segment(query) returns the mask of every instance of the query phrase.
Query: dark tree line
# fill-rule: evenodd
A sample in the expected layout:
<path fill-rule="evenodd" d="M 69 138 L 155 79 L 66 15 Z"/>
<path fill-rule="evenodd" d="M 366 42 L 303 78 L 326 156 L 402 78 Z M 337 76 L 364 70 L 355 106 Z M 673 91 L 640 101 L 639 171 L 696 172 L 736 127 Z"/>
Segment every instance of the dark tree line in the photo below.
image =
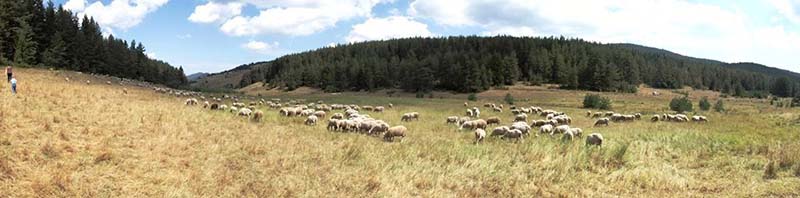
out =
<path fill-rule="evenodd" d="M 725 63 L 686 57 L 660 50 L 627 44 L 602 44 L 560 37 L 536 38 L 462 36 L 442 38 L 414 38 L 367 42 L 323 48 L 312 51 L 284 56 L 272 61 L 259 63 L 250 66 L 251 70 L 241 81 L 240 86 L 262 81 L 274 86 L 282 86 L 290 89 L 302 86 L 322 88 L 327 91 L 370 90 L 386 88 L 399 88 L 413 92 L 425 92 L 433 90 L 450 90 L 460 92 L 476 92 L 486 90 L 491 87 L 509 85 L 519 81 L 535 84 L 549 83 L 558 84 L 563 88 L 602 91 L 634 92 L 641 83 L 658 88 L 680 88 L 684 86 L 718 91 L 737 96 L 761 96 L 770 93 L 782 96 L 792 96 L 800 92 L 797 79 L 779 78 L 766 74 L 725 67 Z"/>
<path fill-rule="evenodd" d="M 0 0 L 0 64 L 11 64 L 35 66 L 44 66 L 67 69 L 91 73 L 104 74 L 162 84 L 172 87 L 179 87 L 187 84 L 183 69 L 173 67 L 165 62 L 148 58 L 145 54 L 145 47 L 134 40 L 129 42 L 111 35 L 104 37 L 98 24 L 93 18 L 84 17 L 80 20 L 75 14 L 61 6 L 55 7 L 52 2 L 47 2 L 46 7 L 41 0 Z"/>

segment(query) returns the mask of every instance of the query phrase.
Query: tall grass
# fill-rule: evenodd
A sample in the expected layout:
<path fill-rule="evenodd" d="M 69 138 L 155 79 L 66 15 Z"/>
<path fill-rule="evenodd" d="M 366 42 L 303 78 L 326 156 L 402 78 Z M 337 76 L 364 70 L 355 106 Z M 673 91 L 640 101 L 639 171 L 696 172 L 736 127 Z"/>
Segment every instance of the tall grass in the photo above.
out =
<path fill-rule="evenodd" d="M 798 164 L 798 126 L 777 119 L 794 119 L 800 112 L 794 109 L 778 109 L 759 102 L 731 100 L 726 102 L 728 114 L 709 113 L 710 123 L 671 123 L 642 121 L 614 124 L 608 127 L 591 127 L 592 119 L 584 117 L 585 109 L 580 108 L 583 92 L 553 90 L 514 92 L 517 106 L 536 105 L 563 111 L 573 116 L 573 126 L 584 128 L 586 134 L 595 132 L 602 133 L 606 140 L 601 147 L 585 146 L 582 138 L 568 143 L 547 135 L 528 138 L 521 144 L 490 137 L 480 145 L 471 144 L 474 134 L 444 123 L 445 116 L 463 114 L 465 96 L 443 99 L 418 99 L 411 97 L 387 97 L 383 94 L 352 93 L 301 96 L 309 101 L 323 100 L 328 103 L 375 105 L 395 104 L 395 108 L 371 115 L 395 125 L 403 124 L 411 130 L 404 142 L 383 142 L 381 138 L 349 133 L 326 132 L 324 125 L 304 126 L 301 118 L 282 118 L 276 111 L 262 108 L 267 113 L 262 122 L 254 123 L 226 112 L 183 106 L 181 98 L 155 94 L 151 90 L 128 87 L 128 94 L 123 93 L 120 86 L 100 84 L 84 85 L 81 75 L 30 69 L 19 69 L 20 93 L 16 97 L 0 91 L 0 171 L 0 190 L 2 196 L 15 197 L 296 197 L 545 197 L 565 196 L 682 197 L 704 196 L 721 197 L 800 196 L 800 178 L 796 177 Z M 665 112 L 670 99 L 629 94 L 608 94 L 614 102 L 615 111 L 625 113 L 641 112 L 647 114 Z M 500 103 L 504 94 L 482 94 L 477 102 L 468 102 L 475 107 L 487 102 Z M 422 113 L 420 121 L 401 123 L 400 114 L 415 111 Z M 510 112 L 496 113 L 484 108 L 482 117 L 499 116 L 508 125 L 512 118 Z M 763 180 L 768 161 L 774 161 L 775 179 Z M 8 84 L 0 83 L 0 90 L 7 90 Z M 65 75 L 70 75 L 71 82 L 64 81 Z"/>

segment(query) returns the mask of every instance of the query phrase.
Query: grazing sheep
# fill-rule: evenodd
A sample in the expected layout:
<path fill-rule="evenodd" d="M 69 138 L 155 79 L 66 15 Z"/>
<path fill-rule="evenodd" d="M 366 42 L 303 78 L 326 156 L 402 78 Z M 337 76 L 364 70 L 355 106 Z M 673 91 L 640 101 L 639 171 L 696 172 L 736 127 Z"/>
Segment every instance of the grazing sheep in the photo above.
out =
<path fill-rule="evenodd" d="M 527 114 L 523 113 L 519 114 L 518 113 L 515 117 L 514 121 L 517 122 L 527 122 L 527 116 L 528 118 Z"/>
<path fill-rule="evenodd" d="M 550 135 L 558 134 L 562 134 L 570 130 L 571 128 L 567 125 L 560 125 L 562 126 L 557 126 L 551 133 Z"/>
<path fill-rule="evenodd" d="M 548 123 L 547 121 L 543 120 L 536 120 L 532 121 L 530 125 L 534 127 L 540 127 Z"/>
<path fill-rule="evenodd" d="M 219 109 L 224 111 L 224 110 L 228 109 L 228 106 L 223 104 L 219 106 Z"/>
<path fill-rule="evenodd" d="M 230 107 L 230 112 L 233 113 L 238 113 L 239 109 L 235 107 Z"/>
<path fill-rule="evenodd" d="M 500 124 L 501 120 L 499 117 L 493 116 L 494 117 L 490 117 L 486 119 L 487 125 L 498 124 Z"/>
<path fill-rule="evenodd" d="M 633 115 L 636 120 L 641 120 L 642 114 L 640 113 L 636 113 Z"/>
<path fill-rule="evenodd" d="M 326 114 L 326 112 L 322 111 L 317 111 L 312 114 L 313 115 L 314 115 L 318 117 L 319 118 L 325 118 Z"/>
<path fill-rule="evenodd" d="M 408 122 L 414 120 L 418 120 L 419 115 L 420 114 L 416 112 L 412 112 L 410 113 L 406 113 L 402 115 L 401 120 L 402 121 Z"/>
<path fill-rule="evenodd" d="M 211 104 L 207 101 L 205 101 L 203 105 L 203 108 L 208 108 L 210 105 Z"/>
<path fill-rule="evenodd" d="M 500 112 L 504 111 L 500 108 L 496 107 L 492 109 L 494 110 L 492 111 L 496 112 Z"/>
<path fill-rule="evenodd" d="M 393 108 L 394 107 L 392 103 L 389 103 L 388 106 L 389 108 Z"/>
<path fill-rule="evenodd" d="M 374 122 L 368 132 L 369 135 L 376 135 L 378 134 L 387 132 L 390 126 L 386 122 L 378 120 Z"/>
<path fill-rule="evenodd" d="M 503 136 L 511 129 L 507 126 L 498 126 L 500 127 L 495 127 L 492 132 L 490 136 Z"/>
<path fill-rule="evenodd" d="M 472 109 L 473 115 L 474 117 L 479 118 L 480 116 L 480 111 L 477 107 L 473 107 Z"/>
<path fill-rule="evenodd" d="M 317 121 L 318 121 L 318 117 L 314 115 L 309 115 L 305 121 L 305 124 L 308 125 L 316 125 Z"/>
<path fill-rule="evenodd" d="M 473 117 L 473 113 L 471 109 L 467 109 L 465 115 L 469 117 Z"/>
<path fill-rule="evenodd" d="M 407 128 L 401 125 L 399 126 L 390 127 L 384 135 L 384 140 L 387 141 L 393 141 L 394 137 L 402 137 L 401 142 L 405 137 L 407 132 Z"/>
<path fill-rule="evenodd" d="M 452 123 L 454 124 L 458 122 L 458 117 L 456 116 L 450 116 L 446 118 L 446 124 L 450 124 Z"/>
<path fill-rule="evenodd" d="M 260 110 L 256 110 L 253 114 L 252 117 L 252 121 L 256 122 L 260 122 L 264 116 L 264 112 Z"/>
<path fill-rule="evenodd" d="M 583 131 L 581 128 L 572 128 L 569 130 L 574 136 L 579 137 L 583 136 L 582 135 Z"/>
<path fill-rule="evenodd" d="M 486 133 L 487 132 L 483 129 L 479 129 L 481 128 L 475 130 L 475 142 L 473 143 L 477 144 L 481 142 L 485 139 Z"/>
<path fill-rule="evenodd" d="M 605 112 L 604 116 L 609 117 L 615 114 L 614 112 L 610 111 L 606 112 Z"/>
<path fill-rule="evenodd" d="M 590 117 L 595 118 L 599 118 L 603 116 L 604 115 L 603 112 L 596 112 Z"/>
<path fill-rule="evenodd" d="M 339 113 L 335 113 L 330 117 L 333 119 L 342 119 L 344 118 L 343 114 Z"/>
<path fill-rule="evenodd" d="M 212 105 L 211 103 L 210 109 L 213 110 L 218 110 L 219 108 L 219 104 L 215 103 L 213 103 Z"/>
<path fill-rule="evenodd" d="M 374 108 L 373 111 L 376 112 L 383 112 L 385 108 L 382 106 L 378 106 Z"/>
<path fill-rule="evenodd" d="M 562 141 L 569 142 L 571 142 L 574 138 L 575 137 L 577 136 L 571 132 L 573 131 L 569 131 L 565 132 L 562 136 Z"/>
<path fill-rule="evenodd" d="M 553 132 L 554 130 L 554 125 L 547 124 L 542 126 L 541 126 L 539 130 L 540 133 L 543 134 L 549 134 Z"/>
<path fill-rule="evenodd" d="M 587 111 L 586 116 L 589 117 L 593 114 L 592 113 L 591 111 Z"/>
<path fill-rule="evenodd" d="M 516 129 L 512 129 L 508 131 L 503 135 L 503 138 L 512 139 L 516 140 L 516 142 L 524 141 L 523 140 L 523 134 L 520 130 Z"/>
<path fill-rule="evenodd" d="M 522 111 L 518 109 L 512 109 L 510 112 L 514 115 L 516 115 L 522 113 Z"/>
<path fill-rule="evenodd" d="M 472 130 L 480 128 L 481 129 L 486 129 L 487 123 L 486 121 L 482 119 L 477 119 L 479 120 L 474 120 L 465 122 L 462 124 L 461 125 L 459 129 L 462 130 L 465 128 Z"/>
<path fill-rule="evenodd" d="M 327 130 L 332 131 L 334 131 L 339 130 L 342 121 L 340 119 L 336 119 L 332 118 L 328 120 Z"/>
<path fill-rule="evenodd" d="M 514 122 L 510 128 L 511 129 L 513 130 L 514 129 L 521 131 L 522 134 L 525 135 L 529 134 L 532 128 L 525 122 Z"/>
<path fill-rule="evenodd" d="M 704 116 L 692 116 L 691 119 L 692 121 L 697 122 L 708 122 L 707 118 Z"/>
<path fill-rule="evenodd" d="M 463 117 L 459 118 L 459 119 L 456 124 L 458 125 L 456 126 L 459 126 L 466 122 L 472 120 L 468 117 Z"/>
<path fill-rule="evenodd" d="M 252 114 L 252 110 L 245 108 L 241 108 L 243 109 L 239 109 L 238 115 L 240 116 L 244 116 L 247 117 L 251 115 Z"/>
<path fill-rule="evenodd" d="M 198 101 L 197 103 L 197 99 L 193 98 L 188 98 L 190 99 L 186 99 L 185 104 L 185 105 L 190 106 L 197 105 Z"/>
<path fill-rule="evenodd" d="M 609 122 L 610 122 L 609 118 L 601 118 L 597 120 L 594 124 L 594 126 L 604 125 L 609 126 Z"/>
<path fill-rule="evenodd" d="M 661 116 L 659 115 L 654 115 L 651 117 L 651 121 L 654 122 L 656 122 L 660 120 L 661 118 Z"/>
<path fill-rule="evenodd" d="M 468 102 L 464 102 L 463 105 L 465 107 L 469 106 L 468 105 Z"/>
<path fill-rule="evenodd" d="M 589 135 L 588 135 L 586 139 L 586 145 L 591 145 L 602 146 L 603 140 L 604 140 L 601 134 L 597 133 L 593 133 Z"/>

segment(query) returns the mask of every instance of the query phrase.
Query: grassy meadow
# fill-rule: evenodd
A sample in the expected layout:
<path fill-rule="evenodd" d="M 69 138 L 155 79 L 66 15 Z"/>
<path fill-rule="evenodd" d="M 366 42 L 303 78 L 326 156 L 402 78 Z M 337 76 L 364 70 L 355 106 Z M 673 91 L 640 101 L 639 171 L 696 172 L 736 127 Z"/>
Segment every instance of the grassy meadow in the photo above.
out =
<path fill-rule="evenodd" d="M 482 117 L 499 116 L 507 126 L 513 117 L 508 111 L 497 113 L 481 106 L 486 102 L 501 103 L 504 93 L 513 93 L 519 106 L 539 106 L 565 112 L 573 118 L 573 127 L 583 128 L 585 134 L 597 132 L 606 137 L 603 147 L 585 147 L 582 139 L 566 142 L 548 136 L 532 137 L 519 144 L 491 137 L 479 145 L 472 144 L 474 134 L 445 123 L 445 117 L 464 114 L 466 95 L 438 93 L 431 99 L 419 99 L 400 94 L 388 98 L 385 93 L 297 94 L 265 93 L 264 98 L 303 98 L 309 101 L 366 105 L 396 105 L 382 113 L 367 113 L 392 125 L 403 125 L 409 128 L 408 136 L 401 142 L 384 142 L 381 138 L 352 133 L 327 132 L 324 121 L 316 126 L 304 126 L 302 118 L 281 118 L 277 111 L 259 107 L 266 113 L 265 120 L 255 123 L 227 112 L 185 106 L 182 98 L 156 93 L 150 89 L 127 87 L 71 72 L 15 68 L 19 82 L 19 95 L 11 96 L 8 83 L 0 84 L 0 197 L 563 197 L 725 197 L 800 196 L 800 110 L 770 107 L 765 101 L 746 99 L 724 99 L 728 113 L 700 112 L 711 120 L 707 123 L 653 123 L 648 120 L 653 113 L 665 113 L 672 95 L 665 89 L 663 95 L 602 93 L 613 99 L 614 111 L 622 113 L 643 113 L 645 119 L 631 123 L 613 123 L 607 127 L 591 127 L 594 120 L 585 116 L 586 109 L 579 108 L 585 92 L 513 87 L 509 90 L 492 90 L 478 95 L 479 101 L 469 104 L 481 107 Z M 414 111 L 421 113 L 420 121 L 401 123 L 400 114 Z M 699 96 L 710 93 L 691 92 L 696 110 Z"/>

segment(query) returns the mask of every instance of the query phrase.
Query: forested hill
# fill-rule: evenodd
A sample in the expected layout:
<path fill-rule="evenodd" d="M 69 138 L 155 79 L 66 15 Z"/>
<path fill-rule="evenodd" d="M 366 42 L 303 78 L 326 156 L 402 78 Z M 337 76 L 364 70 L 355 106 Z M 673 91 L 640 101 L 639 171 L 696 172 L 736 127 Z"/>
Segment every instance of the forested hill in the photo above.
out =
<path fill-rule="evenodd" d="M 533 84 L 549 83 L 560 84 L 562 88 L 602 91 L 614 91 L 631 92 L 641 83 L 658 88 L 680 88 L 684 86 L 721 91 L 736 96 L 763 96 L 769 93 L 785 96 L 795 96 L 800 78 L 728 67 L 728 63 L 688 57 L 658 49 L 628 44 L 600 44 L 576 39 L 556 38 L 482 37 L 471 36 L 465 37 L 430 38 L 414 38 L 367 42 L 323 48 L 307 52 L 284 56 L 271 61 L 240 68 L 246 70 L 239 83 L 239 87 L 260 81 L 266 82 L 270 85 L 291 89 L 301 86 L 317 87 L 327 91 L 370 90 L 386 88 L 399 88 L 413 92 L 425 92 L 433 90 L 450 90 L 460 92 L 476 92 L 521 81 Z"/>
<path fill-rule="evenodd" d="M 99 26 L 94 19 L 85 17 L 79 18 L 72 12 L 60 6 L 56 7 L 50 2 L 43 4 L 42 0 L 0 0 L 0 65 L 8 64 L 34 66 L 42 66 L 66 69 L 92 73 L 105 74 L 132 79 L 148 81 L 174 87 L 179 87 L 188 84 L 182 68 L 175 68 L 165 62 L 149 58 L 145 54 L 145 48 L 142 43 L 138 43 L 134 40 L 129 42 L 112 36 L 104 37 Z"/>

